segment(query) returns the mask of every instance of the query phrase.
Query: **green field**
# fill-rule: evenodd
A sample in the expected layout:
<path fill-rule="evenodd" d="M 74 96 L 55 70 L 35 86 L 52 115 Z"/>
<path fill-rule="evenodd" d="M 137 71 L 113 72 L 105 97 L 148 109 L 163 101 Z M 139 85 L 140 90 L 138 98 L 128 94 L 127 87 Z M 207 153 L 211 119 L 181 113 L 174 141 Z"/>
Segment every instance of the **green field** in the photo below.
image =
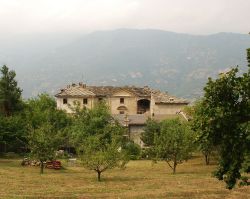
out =
<path fill-rule="evenodd" d="M 165 162 L 154 164 L 150 161 L 143 160 L 139 161 L 130 161 L 125 170 L 115 169 L 103 173 L 101 182 L 97 182 L 95 173 L 78 166 L 69 167 L 64 162 L 65 169 L 58 171 L 45 169 L 45 175 L 39 175 L 39 168 L 35 167 L 23 167 L 19 165 L 21 160 L 15 159 L 0 159 L 0 177 L 1 181 L 0 188 L 0 198 L 170 198 L 182 198 L 199 199 L 203 198 L 210 199 L 216 198 L 237 199 L 250 198 L 250 187 L 237 187 L 231 191 L 227 190 L 224 183 L 215 179 L 211 176 L 211 172 L 215 169 L 215 165 L 205 166 L 201 157 L 194 157 L 193 159 L 177 167 L 177 174 L 173 175 Z"/>

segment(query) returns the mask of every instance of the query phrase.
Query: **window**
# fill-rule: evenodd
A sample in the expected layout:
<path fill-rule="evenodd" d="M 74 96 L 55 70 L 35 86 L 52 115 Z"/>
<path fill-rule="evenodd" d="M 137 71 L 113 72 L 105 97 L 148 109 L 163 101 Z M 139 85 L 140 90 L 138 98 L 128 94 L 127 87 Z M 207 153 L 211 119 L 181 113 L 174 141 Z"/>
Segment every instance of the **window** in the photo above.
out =
<path fill-rule="evenodd" d="M 124 98 L 120 98 L 120 104 L 124 104 Z"/>
<path fill-rule="evenodd" d="M 83 104 L 88 104 L 88 99 L 86 98 L 83 99 Z"/>
<path fill-rule="evenodd" d="M 67 99 L 65 97 L 63 100 L 63 104 L 67 104 Z"/>
<path fill-rule="evenodd" d="M 121 111 L 118 113 L 122 114 L 125 114 L 125 111 Z"/>
<path fill-rule="evenodd" d="M 172 102 L 174 101 L 174 98 L 169 98 L 169 101 Z"/>
<path fill-rule="evenodd" d="M 103 98 L 98 98 L 98 100 L 99 102 L 103 100 Z"/>

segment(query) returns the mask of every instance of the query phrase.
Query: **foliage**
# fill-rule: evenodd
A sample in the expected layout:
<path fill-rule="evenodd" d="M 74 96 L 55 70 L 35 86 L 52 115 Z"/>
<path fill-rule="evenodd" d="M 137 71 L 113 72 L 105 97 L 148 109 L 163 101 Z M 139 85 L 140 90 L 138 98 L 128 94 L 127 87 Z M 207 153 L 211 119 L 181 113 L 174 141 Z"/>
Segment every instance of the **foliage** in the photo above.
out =
<path fill-rule="evenodd" d="M 44 161 L 53 159 L 56 150 L 65 145 L 66 142 L 68 141 L 67 132 L 70 127 L 71 123 L 71 119 L 64 111 L 56 109 L 56 104 L 53 98 L 46 94 L 41 94 L 36 98 L 28 100 L 26 112 L 28 124 L 30 129 L 30 133 L 28 137 L 29 143 L 29 148 L 33 157 L 38 159 L 41 163 L 41 173 L 43 173 L 43 163 Z"/>
<path fill-rule="evenodd" d="M 27 128 L 27 123 L 25 115 L 23 111 L 24 105 L 21 99 L 21 89 L 19 88 L 15 79 L 16 76 L 15 71 L 10 70 L 5 64 L 0 70 L 1 75 L 0 78 L 0 151 L 5 152 L 9 151 L 16 152 L 22 152 L 26 151 L 26 147 L 27 141 L 26 142 Z"/>
<path fill-rule="evenodd" d="M 193 130 L 195 131 L 196 135 L 195 143 L 198 145 L 198 149 L 201 151 L 205 158 L 205 162 L 207 166 L 208 165 L 210 161 L 210 157 L 212 154 L 212 152 L 216 150 L 216 147 L 215 147 L 211 138 L 207 136 L 211 130 L 209 125 L 208 124 L 208 118 L 207 118 L 205 113 L 206 111 L 202 105 L 202 103 L 203 102 L 199 101 L 195 103 L 195 104 L 192 108 L 192 113 L 191 111 L 190 115 L 192 119 L 190 122 L 190 124 Z"/>
<path fill-rule="evenodd" d="M 13 114 L 15 112 L 21 109 L 22 106 L 21 95 L 22 90 L 18 87 L 17 82 L 15 79 L 16 74 L 15 71 L 9 71 L 9 68 L 5 65 L 4 64 L 0 70 L 2 76 L 0 78 L 0 115 L 1 113 L 5 116 L 9 116 Z"/>
<path fill-rule="evenodd" d="M 132 161 L 133 160 L 138 160 L 140 158 L 141 152 L 141 147 L 137 144 L 133 143 L 135 142 L 130 141 L 124 144 L 126 145 L 123 148 L 126 152 Z"/>
<path fill-rule="evenodd" d="M 247 55 L 248 67 L 250 67 L 250 48 L 248 49 L 247 50 Z"/>
<path fill-rule="evenodd" d="M 99 182 L 101 179 L 101 173 L 107 170 L 107 169 L 111 169 L 115 167 L 124 167 L 125 164 L 127 160 L 126 154 L 121 150 L 119 150 L 121 146 L 122 145 L 118 142 L 117 142 L 116 138 L 113 138 L 111 143 L 103 143 L 103 140 L 101 140 L 101 136 L 89 136 L 84 143 L 80 149 L 80 154 L 82 162 L 84 167 L 90 170 L 95 170 L 93 171 L 97 172 Z"/>
<path fill-rule="evenodd" d="M 74 119 L 71 131 L 72 135 L 72 140 L 75 147 L 77 148 L 79 144 L 81 145 L 85 140 L 86 137 L 93 135 L 101 135 L 107 139 L 110 139 L 110 134 L 105 132 L 107 131 L 104 129 L 111 125 L 110 124 L 115 122 L 112 118 L 107 107 L 103 104 L 97 104 L 94 109 L 89 109 L 85 108 L 81 109 L 77 109 L 75 115 L 74 114 Z"/>
<path fill-rule="evenodd" d="M 114 121 L 110 114 L 107 106 L 103 103 L 98 103 L 100 104 L 96 104 L 94 108 L 90 110 L 88 109 L 78 110 L 75 115 L 72 130 L 72 137 L 74 145 L 77 149 L 78 153 L 82 160 L 83 166 L 88 169 L 93 170 L 98 173 L 98 179 L 100 182 L 101 173 L 107 170 L 116 167 L 124 166 L 128 159 L 124 150 L 121 148 L 124 144 L 124 128 L 119 125 L 116 121 Z"/>
<path fill-rule="evenodd" d="M 2 149 L 3 152 L 9 152 L 7 151 L 18 152 L 26 152 L 27 150 L 27 141 L 26 136 L 28 131 L 26 117 L 22 114 L 17 114 L 7 117 L 5 117 L 0 115 L 0 145 Z"/>
<path fill-rule="evenodd" d="M 38 128 L 31 130 L 28 138 L 29 142 L 29 148 L 31 152 L 31 156 L 36 159 L 40 160 L 40 173 L 43 174 L 44 162 L 48 160 L 53 160 L 55 156 L 55 152 L 58 148 L 60 146 L 61 140 L 61 139 L 58 133 L 53 126 L 47 123 L 45 123 Z"/>
<path fill-rule="evenodd" d="M 65 128 L 71 124 L 71 119 L 64 111 L 56 109 L 56 103 L 54 99 L 50 96 L 47 94 L 39 94 L 37 98 L 29 99 L 27 103 L 27 110 L 26 112 L 29 123 L 33 128 L 37 128 L 46 122 L 52 125 L 58 130 L 64 129 Z"/>
<path fill-rule="evenodd" d="M 209 79 L 204 91 L 205 91 L 204 98 L 201 103 L 203 117 L 204 121 L 197 125 L 202 132 L 202 136 L 212 141 L 213 144 L 219 146 L 220 159 L 219 163 L 219 167 L 215 173 L 215 176 L 220 180 L 225 180 L 228 189 L 232 189 L 235 185 L 237 181 L 241 176 L 240 170 L 241 172 L 242 165 L 245 160 L 245 154 L 249 154 L 250 138 L 249 126 L 250 110 L 250 68 L 247 73 L 238 76 L 238 66 L 226 73 L 220 74 L 219 78 L 215 80 Z M 250 53 L 248 48 L 248 60 L 250 65 L 249 53 Z"/>
<path fill-rule="evenodd" d="M 247 151 L 244 156 L 244 161 L 242 165 L 242 171 L 248 173 L 250 173 L 250 152 L 248 151 Z"/>
<path fill-rule="evenodd" d="M 191 152 L 193 151 L 193 136 L 192 132 L 187 124 L 183 122 L 178 119 L 172 119 L 170 120 L 166 120 L 162 122 L 161 127 L 160 133 L 154 140 L 154 151 L 155 149 L 157 159 L 164 160 L 165 160 L 172 169 L 175 175 L 177 164 L 181 164 L 184 160 L 188 160 L 191 156 Z"/>
<path fill-rule="evenodd" d="M 141 139 L 146 146 L 153 146 L 154 144 L 154 137 L 158 136 L 160 132 L 160 125 L 157 121 L 150 119 L 149 118 L 146 122 L 146 127 L 145 125 L 144 132 L 142 134 Z"/>

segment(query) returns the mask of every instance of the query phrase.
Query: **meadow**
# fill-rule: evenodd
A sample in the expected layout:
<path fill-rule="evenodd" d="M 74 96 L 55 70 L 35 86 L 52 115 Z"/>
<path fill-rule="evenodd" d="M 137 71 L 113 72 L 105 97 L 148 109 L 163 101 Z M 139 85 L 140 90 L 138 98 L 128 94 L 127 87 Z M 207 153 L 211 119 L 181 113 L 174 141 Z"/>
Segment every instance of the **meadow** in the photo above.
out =
<path fill-rule="evenodd" d="M 45 173 L 42 175 L 39 174 L 39 168 L 35 167 L 20 167 L 21 159 L 0 159 L 0 198 L 82 198 L 84 199 L 91 198 L 166 198 L 171 199 L 176 198 L 180 199 L 184 198 L 195 199 L 245 199 L 250 198 L 250 187 L 237 187 L 231 191 L 226 189 L 224 183 L 212 177 L 212 171 L 216 168 L 216 164 L 206 166 L 201 156 L 197 156 L 177 167 L 177 172 L 174 176 L 165 162 L 159 162 L 153 165 L 151 160 L 144 160 L 130 161 L 124 170 L 119 169 L 115 169 L 104 172 L 102 176 L 102 181 L 98 182 L 96 178 L 96 173 L 85 169 L 79 165 L 72 166 L 68 166 L 67 162 L 63 162 L 64 169 L 60 170 L 53 170 L 45 169 Z"/>

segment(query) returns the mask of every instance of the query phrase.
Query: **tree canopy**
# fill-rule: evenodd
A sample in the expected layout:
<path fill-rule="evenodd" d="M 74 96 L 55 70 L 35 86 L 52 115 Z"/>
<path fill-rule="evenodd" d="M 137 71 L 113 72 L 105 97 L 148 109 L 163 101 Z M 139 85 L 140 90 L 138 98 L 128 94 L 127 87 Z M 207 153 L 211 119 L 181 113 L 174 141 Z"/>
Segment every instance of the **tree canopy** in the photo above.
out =
<path fill-rule="evenodd" d="M 1 75 L 0 80 L 0 113 L 1 113 L 5 116 L 10 116 L 14 112 L 18 110 L 20 110 L 22 102 L 21 100 L 21 96 L 22 90 L 18 87 L 17 82 L 15 79 L 16 75 L 15 71 L 10 71 L 8 67 L 5 65 L 4 64 L 0 70 Z"/>
<path fill-rule="evenodd" d="M 175 174 L 177 165 L 190 158 L 191 157 L 191 153 L 193 150 L 193 134 L 188 125 L 184 122 L 180 121 L 180 119 L 169 119 L 171 120 L 166 120 L 161 123 L 161 127 L 160 132 L 154 139 L 154 145 L 153 149 L 155 152 L 157 160 L 158 159 L 166 161 L 169 166 L 173 171 L 174 175 Z"/>
<path fill-rule="evenodd" d="M 65 135 L 67 130 L 71 124 L 71 118 L 67 116 L 65 112 L 61 110 L 57 110 L 55 100 L 47 94 L 42 94 L 35 98 L 28 100 L 26 114 L 29 127 L 28 140 L 28 145 L 31 152 L 31 156 L 39 160 L 41 164 L 41 173 L 43 173 L 43 162 L 48 160 L 52 160 L 55 156 L 56 150 L 63 146 L 67 137 Z"/>
<path fill-rule="evenodd" d="M 192 120 L 190 122 L 191 128 L 194 130 L 196 138 L 195 139 L 195 143 L 200 151 L 201 151 L 205 158 L 205 162 L 207 166 L 208 165 L 210 161 L 211 154 L 216 150 L 216 146 L 215 148 L 213 141 L 210 137 L 206 136 L 210 133 L 211 129 L 208 123 L 209 123 L 209 120 L 206 114 L 203 114 L 206 112 L 205 108 L 202 104 L 202 101 L 197 101 L 193 106 L 188 108 L 190 110 L 186 110 L 188 113 L 190 118 L 192 118 Z M 203 129 L 200 128 L 202 125 Z"/>
<path fill-rule="evenodd" d="M 236 182 L 241 176 L 241 171 L 243 163 L 247 158 L 245 154 L 249 154 L 250 139 L 249 130 L 250 108 L 250 67 L 248 72 L 238 75 L 238 66 L 226 73 L 222 73 L 216 80 L 209 78 L 208 82 L 204 89 L 205 93 L 200 105 L 201 107 L 198 112 L 196 112 L 195 120 L 197 129 L 201 130 L 202 134 L 201 136 L 207 140 L 211 140 L 213 144 L 219 146 L 220 157 L 219 162 L 219 167 L 214 175 L 220 180 L 224 180 L 227 184 L 227 188 L 231 189 L 235 186 Z M 247 58 L 250 66 L 250 49 L 248 49 Z"/>
<path fill-rule="evenodd" d="M 146 123 L 146 125 L 144 129 L 144 131 L 141 136 L 141 139 L 146 146 L 153 146 L 154 144 L 154 139 L 160 132 L 160 124 L 154 120 L 152 119 L 148 119 Z"/>
<path fill-rule="evenodd" d="M 108 107 L 104 103 L 100 103 L 95 105 L 94 109 L 88 109 L 78 110 L 75 115 L 75 118 L 72 129 L 72 135 L 74 146 L 76 147 L 78 154 L 81 158 L 84 167 L 88 169 L 96 172 L 98 176 L 99 182 L 101 178 L 101 173 L 107 170 L 116 167 L 124 166 L 124 165 L 128 160 L 126 153 L 122 148 L 124 140 L 124 128 L 119 125 L 111 116 L 109 112 Z"/>

